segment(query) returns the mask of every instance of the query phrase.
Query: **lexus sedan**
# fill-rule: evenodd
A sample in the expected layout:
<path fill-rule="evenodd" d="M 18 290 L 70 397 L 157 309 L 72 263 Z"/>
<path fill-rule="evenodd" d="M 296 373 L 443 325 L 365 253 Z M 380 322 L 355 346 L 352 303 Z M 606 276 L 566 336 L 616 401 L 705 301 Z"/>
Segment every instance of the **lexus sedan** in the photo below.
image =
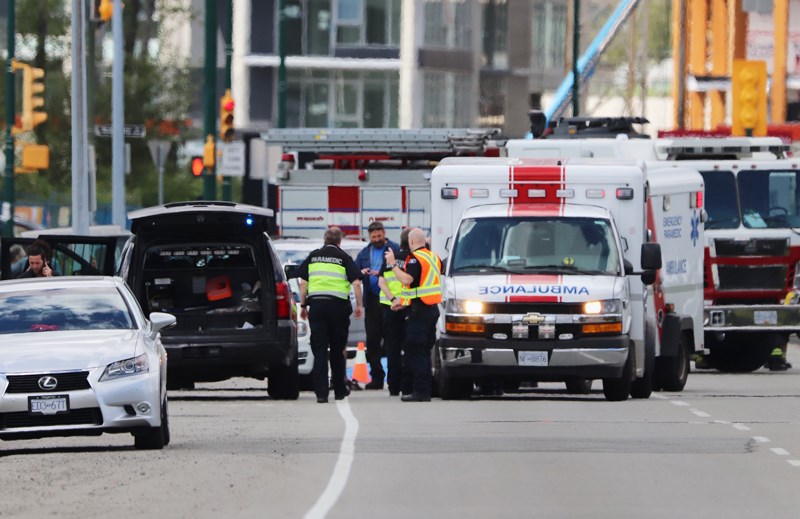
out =
<path fill-rule="evenodd" d="M 127 285 L 118 277 L 65 277 L 0 281 L 0 439 L 7 440 L 39 438 L 52 436 L 99 435 L 103 433 L 132 433 L 136 449 L 160 449 L 169 443 L 166 374 L 166 354 L 160 339 L 160 331 L 175 324 L 175 316 L 155 311 L 146 317 Z"/>

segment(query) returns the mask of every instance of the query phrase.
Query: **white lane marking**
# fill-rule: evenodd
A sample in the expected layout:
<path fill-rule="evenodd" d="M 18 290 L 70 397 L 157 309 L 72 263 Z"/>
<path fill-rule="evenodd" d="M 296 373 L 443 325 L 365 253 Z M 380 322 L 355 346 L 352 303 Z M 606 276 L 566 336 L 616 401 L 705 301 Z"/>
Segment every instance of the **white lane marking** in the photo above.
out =
<path fill-rule="evenodd" d="M 771 448 L 770 450 L 775 454 L 781 456 L 789 456 L 790 454 L 789 452 L 782 448 Z"/>
<path fill-rule="evenodd" d="M 735 422 L 732 426 L 736 429 L 742 431 L 749 431 L 750 429 L 749 427 L 742 424 L 736 423 Z"/>
<path fill-rule="evenodd" d="M 712 423 L 723 425 L 730 425 L 730 422 L 722 420 L 714 420 L 714 422 Z"/>
<path fill-rule="evenodd" d="M 755 442 L 760 443 L 768 443 L 772 441 L 767 437 L 761 436 L 760 436 L 753 436 L 752 438 Z"/>
<path fill-rule="evenodd" d="M 354 458 L 356 437 L 360 424 L 353 414 L 347 399 L 336 402 L 337 408 L 345 423 L 345 430 L 336 464 L 327 486 L 314 505 L 305 515 L 306 519 L 324 518 L 335 505 L 342 493 L 347 483 Z"/>
<path fill-rule="evenodd" d="M 796 467 L 800 467 L 800 460 L 787 460 L 787 462 L 791 465 Z"/>
<path fill-rule="evenodd" d="M 707 418 L 711 416 L 711 415 L 703 411 L 701 411 L 697 409 L 690 409 L 690 413 L 691 412 L 697 416 Z"/>
<path fill-rule="evenodd" d="M 673 405 L 680 406 L 689 406 L 690 404 L 686 402 L 677 400 L 671 400 L 671 402 Z"/>

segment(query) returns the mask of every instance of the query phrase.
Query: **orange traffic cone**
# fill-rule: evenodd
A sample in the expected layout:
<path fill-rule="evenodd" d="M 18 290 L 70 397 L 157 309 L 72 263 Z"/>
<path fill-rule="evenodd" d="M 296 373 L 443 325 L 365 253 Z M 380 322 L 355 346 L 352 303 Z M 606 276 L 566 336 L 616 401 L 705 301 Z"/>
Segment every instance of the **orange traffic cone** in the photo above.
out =
<path fill-rule="evenodd" d="M 359 342 L 352 374 L 352 380 L 366 384 L 371 381 L 368 371 L 366 359 L 365 347 L 364 342 Z"/>

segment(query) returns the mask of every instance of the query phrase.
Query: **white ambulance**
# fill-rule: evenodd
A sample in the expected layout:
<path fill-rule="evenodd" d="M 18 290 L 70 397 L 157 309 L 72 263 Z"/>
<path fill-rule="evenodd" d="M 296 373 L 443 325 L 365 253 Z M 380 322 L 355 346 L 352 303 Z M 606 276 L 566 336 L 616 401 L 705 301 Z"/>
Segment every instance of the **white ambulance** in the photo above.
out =
<path fill-rule="evenodd" d="M 432 249 L 445 260 L 442 315 L 434 359 L 435 376 L 442 398 L 468 398 L 475 383 L 488 377 L 511 384 L 527 381 L 565 381 L 570 392 L 588 392 L 592 379 L 602 379 L 606 399 L 648 398 L 652 389 L 682 390 L 688 377 L 690 353 L 702 349 L 703 180 L 695 169 L 672 169 L 668 175 L 647 171 L 642 162 L 489 158 L 447 158 L 432 173 Z"/>

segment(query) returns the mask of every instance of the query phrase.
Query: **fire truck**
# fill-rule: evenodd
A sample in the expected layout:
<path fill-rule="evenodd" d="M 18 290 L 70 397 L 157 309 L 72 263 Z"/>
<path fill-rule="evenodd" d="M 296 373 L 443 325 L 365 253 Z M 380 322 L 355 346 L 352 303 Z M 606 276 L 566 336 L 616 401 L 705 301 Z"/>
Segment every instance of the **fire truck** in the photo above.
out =
<path fill-rule="evenodd" d="M 498 129 L 273 129 L 262 134 L 268 146 L 281 146 L 282 153 L 276 176 L 277 191 L 275 208 L 278 235 L 319 238 L 330 225 L 337 225 L 346 235 L 366 237 L 369 224 L 376 221 L 383 222 L 388 237 L 397 240 L 402 229 L 408 226 L 422 228 L 430 232 L 430 173 L 439 161 L 449 156 L 500 156 L 495 139 Z"/>
<path fill-rule="evenodd" d="M 763 366 L 774 348 L 785 343 L 789 335 L 800 330 L 800 306 L 782 304 L 793 288 L 800 260 L 800 160 L 793 158 L 790 147 L 777 137 L 743 138 L 660 138 L 653 140 L 627 134 L 602 136 L 601 124 L 565 119 L 562 123 L 572 130 L 552 132 L 552 138 L 511 140 L 506 143 L 506 153 L 511 157 L 634 157 L 646 160 L 650 167 L 691 167 L 700 171 L 705 183 L 705 206 L 708 216 L 705 226 L 704 297 L 704 325 L 707 360 L 711 367 L 728 372 L 748 372 Z M 591 138 L 581 138 L 581 128 L 592 128 Z"/>

